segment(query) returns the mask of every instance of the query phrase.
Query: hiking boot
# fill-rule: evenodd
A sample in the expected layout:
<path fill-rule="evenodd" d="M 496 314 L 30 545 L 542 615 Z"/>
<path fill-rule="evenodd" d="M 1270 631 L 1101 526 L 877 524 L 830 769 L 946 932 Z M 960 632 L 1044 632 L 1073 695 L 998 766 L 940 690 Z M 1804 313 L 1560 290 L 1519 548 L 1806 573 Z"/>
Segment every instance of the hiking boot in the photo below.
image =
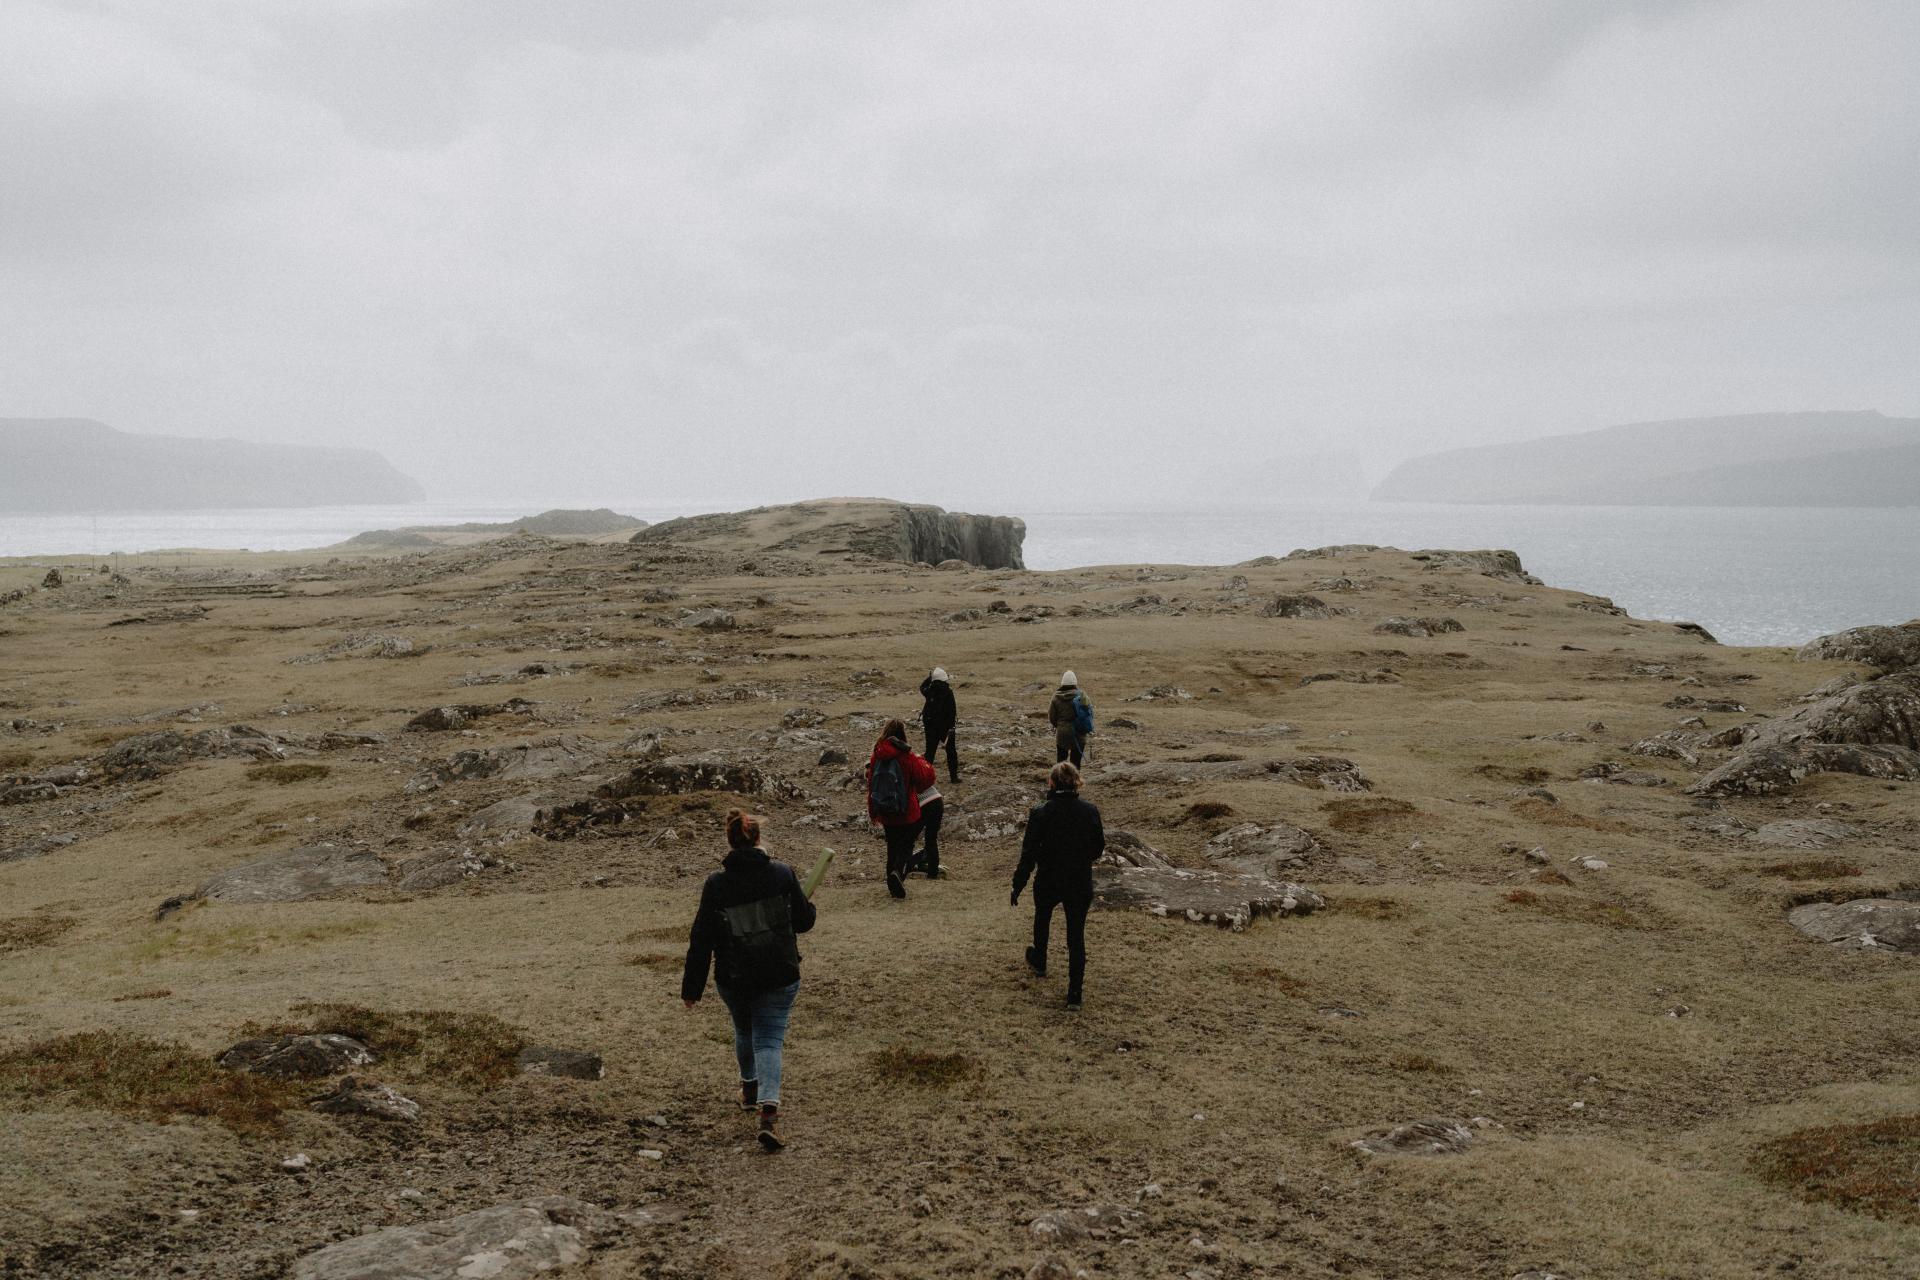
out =
<path fill-rule="evenodd" d="M 757 1139 L 761 1146 L 770 1153 L 782 1150 L 785 1144 L 778 1128 L 779 1113 L 776 1105 L 770 1104 L 761 1107 Z"/>
<path fill-rule="evenodd" d="M 748 1111 L 758 1110 L 757 1090 L 758 1091 L 757 1081 L 742 1081 L 740 1087 L 740 1104 L 742 1109 Z"/>
<path fill-rule="evenodd" d="M 889 871 L 886 877 L 887 890 L 894 899 L 903 899 L 907 896 L 900 873 Z"/>
<path fill-rule="evenodd" d="M 1066 1007 L 1068 1011 L 1077 1012 L 1081 1010 L 1083 1001 L 1081 992 L 1076 990 L 1068 993 L 1066 1000 Z"/>
<path fill-rule="evenodd" d="M 1031 971 L 1038 977 L 1046 977 L 1046 965 L 1044 956 L 1033 946 L 1028 946 L 1025 952 L 1025 960 Z"/>

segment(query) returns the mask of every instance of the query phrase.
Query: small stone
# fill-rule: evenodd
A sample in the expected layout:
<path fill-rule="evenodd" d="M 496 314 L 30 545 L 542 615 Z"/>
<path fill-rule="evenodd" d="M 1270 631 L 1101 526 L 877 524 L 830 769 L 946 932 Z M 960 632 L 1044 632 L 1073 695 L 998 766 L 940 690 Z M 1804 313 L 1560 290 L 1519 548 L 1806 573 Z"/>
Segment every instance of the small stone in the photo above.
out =
<path fill-rule="evenodd" d="M 389 1121 L 406 1122 L 417 1120 L 421 1113 L 420 1105 L 389 1086 L 364 1082 L 347 1075 L 333 1092 L 312 1101 L 309 1105 L 314 1110 L 329 1114 L 361 1114 Z"/>
<path fill-rule="evenodd" d="M 604 1077 L 605 1071 L 602 1056 L 590 1052 L 550 1047 L 528 1046 L 518 1054 L 517 1064 L 521 1073 L 527 1075 L 557 1076 L 587 1080 L 598 1080 Z M 608 877 L 601 876 L 594 879 L 604 882 Z"/>
<path fill-rule="evenodd" d="M 313 1162 L 310 1156 L 303 1152 L 286 1157 L 281 1160 L 279 1166 L 283 1170 L 289 1172 L 301 1172 L 311 1167 Z"/>
<path fill-rule="evenodd" d="M 659 1149 L 639 1149 L 634 1154 L 639 1158 L 654 1161 L 663 1161 L 666 1153 Z"/>
<path fill-rule="evenodd" d="M 930 1198 L 922 1193 L 911 1202 L 910 1209 L 914 1216 L 923 1218 L 932 1216 L 934 1212 L 934 1205 Z"/>
<path fill-rule="evenodd" d="M 1526 852 L 1524 856 L 1527 862 L 1537 865 L 1545 865 L 1550 862 L 1550 858 L 1545 848 L 1537 846 Z"/>
<path fill-rule="evenodd" d="M 1605 860 L 1595 857 L 1581 857 L 1573 860 L 1575 865 L 1585 870 L 1597 872 L 1607 870 L 1610 866 Z"/>

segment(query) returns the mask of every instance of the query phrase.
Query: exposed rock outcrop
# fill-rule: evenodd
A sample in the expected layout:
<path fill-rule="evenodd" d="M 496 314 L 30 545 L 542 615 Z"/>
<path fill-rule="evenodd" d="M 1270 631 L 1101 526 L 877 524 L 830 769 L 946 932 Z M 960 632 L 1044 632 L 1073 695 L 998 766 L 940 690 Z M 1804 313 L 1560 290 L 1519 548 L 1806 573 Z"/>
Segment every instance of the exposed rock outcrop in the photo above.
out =
<path fill-rule="evenodd" d="M 1429 567 L 1449 567 L 1467 569 L 1492 578 L 1528 585 L 1541 585 L 1540 580 L 1525 570 L 1516 551 L 1503 549 L 1457 550 L 1429 549 L 1410 553 L 1415 560 L 1426 562 Z"/>
<path fill-rule="evenodd" d="M 1698 795 L 1765 794 L 1785 789 L 1813 772 L 1844 772 L 1891 780 L 1920 779 L 1920 671 L 1897 673 L 1853 686 L 1751 729 L 1739 754 L 1698 781 L 1688 792 Z"/>
<path fill-rule="evenodd" d="M 1472 1144 L 1472 1131 L 1465 1123 L 1442 1119 L 1425 1119 L 1377 1131 L 1351 1144 L 1354 1148 L 1371 1154 L 1388 1155 L 1437 1155 L 1456 1154 L 1468 1150 Z"/>
<path fill-rule="evenodd" d="M 1441 634 L 1463 632 L 1465 627 L 1455 619 L 1430 617 L 1390 617 L 1371 628 L 1375 634 L 1391 634 L 1414 638 L 1431 638 Z"/>
<path fill-rule="evenodd" d="M 1095 907 L 1113 910 L 1142 910 L 1154 915 L 1180 918 L 1241 931 L 1259 917 L 1307 914 L 1326 905 L 1320 894 L 1302 885 L 1252 876 L 1208 872 L 1131 867 L 1096 866 L 1094 870 Z"/>
<path fill-rule="evenodd" d="M 386 884 L 389 875 L 384 863 L 372 852 L 324 844 L 290 849 L 218 873 L 205 882 L 192 897 L 208 900 L 241 903 L 292 902 L 328 897 L 356 888 Z"/>
<path fill-rule="evenodd" d="M 413 1122 L 421 1116 L 421 1105 L 389 1086 L 346 1075 L 332 1091 L 310 1103 L 311 1109 L 325 1114 L 344 1115 L 361 1115 L 392 1122 Z M 353 1273 L 361 1278 L 391 1274 L 397 1278 L 423 1273 L 370 1271 Z M 493 1272 L 488 1274 L 499 1275 L 505 1272 Z"/>
<path fill-rule="evenodd" d="M 335 1033 L 318 1033 L 249 1038 L 241 1041 L 219 1055 L 217 1064 L 225 1068 L 281 1078 L 320 1077 L 337 1074 L 374 1063 L 375 1055 L 367 1045 L 351 1037 Z"/>
<path fill-rule="evenodd" d="M 1862 663 L 1890 673 L 1920 666 L 1920 619 L 1895 626 L 1863 626 L 1819 637 L 1805 644 L 1795 655 L 1802 661 L 1830 660 Z"/>
<path fill-rule="evenodd" d="M 1320 845 L 1310 832 L 1283 821 L 1265 826 L 1248 822 L 1231 828 L 1210 839 L 1204 852 L 1210 863 L 1221 870 L 1275 879 L 1287 871 L 1300 867 L 1314 854 L 1320 852 Z"/>
<path fill-rule="evenodd" d="M 98 767 L 108 778 L 118 781 L 135 781 L 149 779 L 194 760 L 217 758 L 240 758 L 267 761 L 284 759 L 287 753 L 280 738 L 243 724 L 188 733 L 176 730 L 137 735 L 114 744 L 97 758 Z"/>
<path fill-rule="evenodd" d="M 936 564 L 954 560 L 989 569 L 1023 569 L 1024 522 L 1017 518 L 949 512 L 938 507 L 877 499 L 835 499 L 757 508 L 742 512 L 686 517 L 663 522 L 639 531 L 629 541 L 639 545 L 670 543 L 708 545 L 720 550 L 773 552 L 802 556 L 860 554 L 894 562 Z"/>
<path fill-rule="evenodd" d="M 1272 597 L 1262 608 L 1262 616 L 1283 618 L 1317 620 L 1332 618 L 1352 611 L 1329 605 L 1321 598 L 1310 594 L 1292 594 L 1284 593 Z"/>
<path fill-rule="evenodd" d="M 454 704 L 432 708 L 415 716 L 407 722 L 406 729 L 424 731 L 452 731 L 466 728 L 479 719 L 507 713 L 524 713 L 531 710 L 535 704 L 523 699 L 513 698 L 501 704 Z"/>
<path fill-rule="evenodd" d="M 411 794 L 428 792 L 457 781 L 478 778 L 497 778 L 503 780 L 541 779 L 571 776 L 599 764 L 603 752 L 595 742 L 572 735 L 556 735 L 508 747 L 465 750 L 429 765 L 409 779 L 404 789 Z"/>
<path fill-rule="evenodd" d="M 1810 903 L 1795 908 L 1788 914 L 1789 923 L 1799 931 L 1819 941 L 1849 949 L 1897 951 L 1920 954 L 1920 894 L 1905 894 L 1887 898 L 1860 899 L 1842 903 Z"/>
<path fill-rule="evenodd" d="M 293 1280 L 529 1280 L 587 1262 L 592 1249 L 615 1240 L 626 1227 L 647 1221 L 646 1213 L 618 1215 L 574 1198 L 553 1196 L 485 1208 L 444 1220 L 386 1228 L 339 1241 L 298 1260 L 293 1266 Z"/>

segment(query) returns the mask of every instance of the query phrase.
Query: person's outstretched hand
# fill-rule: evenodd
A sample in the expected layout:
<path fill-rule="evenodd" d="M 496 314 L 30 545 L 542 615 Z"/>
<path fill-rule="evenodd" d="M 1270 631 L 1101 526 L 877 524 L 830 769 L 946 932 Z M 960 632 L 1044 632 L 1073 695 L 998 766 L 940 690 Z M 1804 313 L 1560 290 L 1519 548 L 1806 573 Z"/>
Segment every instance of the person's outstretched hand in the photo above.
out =
<path fill-rule="evenodd" d="M 1019 888 L 1011 891 L 1010 900 L 1010 904 L 1015 907 L 1019 906 L 1020 892 Z"/>
<path fill-rule="evenodd" d="M 683 1004 L 686 1010 L 690 1011 L 694 1010 L 698 1002 L 697 1000 L 683 1000 Z"/>

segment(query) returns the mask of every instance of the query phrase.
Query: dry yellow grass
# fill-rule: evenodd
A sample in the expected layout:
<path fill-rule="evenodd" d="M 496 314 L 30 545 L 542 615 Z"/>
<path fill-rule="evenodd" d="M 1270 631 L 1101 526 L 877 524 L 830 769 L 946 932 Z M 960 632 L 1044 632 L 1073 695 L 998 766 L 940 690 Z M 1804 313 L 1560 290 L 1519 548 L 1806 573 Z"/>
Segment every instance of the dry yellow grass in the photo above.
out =
<path fill-rule="evenodd" d="M 55 1276 L 274 1275 L 334 1235 L 550 1192 L 685 1215 L 597 1255 L 583 1276 L 900 1277 L 1017 1276 L 1047 1251 L 1024 1225 L 1042 1211 L 1143 1198 L 1137 1242 L 1096 1241 L 1062 1250 L 1097 1276 L 1341 1276 L 1844 1277 L 1914 1274 L 1920 1228 L 1882 1208 L 1902 1185 L 1871 1128 L 1920 1111 L 1911 957 L 1842 952 L 1803 941 L 1782 920 L 1790 893 L 1909 883 L 1917 789 L 1824 777 L 1791 798 L 1728 805 L 1754 823 L 1830 809 L 1862 832 L 1815 876 L 1817 859 L 1773 860 L 1685 825 L 1698 809 L 1677 790 L 1579 782 L 1578 770 L 1674 723 L 1681 675 L 1773 715 L 1833 673 L 1774 651 L 1708 647 L 1661 624 L 1568 609 L 1569 595 L 1381 554 L 1225 569 L 1127 566 L 1047 574 L 922 571 L 708 549 L 673 556 L 617 546 L 532 545 L 508 557 L 327 564 L 310 556 L 163 559 L 179 586 L 208 565 L 260 567 L 285 581 L 283 598 L 211 597 L 200 621 L 106 629 L 131 602 L 37 596 L 5 613 L 0 699 L 50 730 L 0 744 L 38 770 L 147 730 L 247 723 L 294 738 L 377 731 L 385 740 L 268 763 L 202 760 L 152 780 L 0 809 L 0 852 L 53 831 L 76 841 L 0 867 L 5 926 L 31 945 L 0 947 L 0 1051 L 16 1070 L 0 1101 L 0 1252 L 15 1269 Z M 473 815 L 506 798 L 581 799 L 641 730 L 664 730 L 666 749 L 746 756 L 801 787 L 802 798 L 755 797 L 775 853 L 803 866 L 834 846 L 787 1056 L 788 1152 L 764 1159 L 734 1103 L 730 1026 L 716 999 L 681 1010 L 679 950 L 731 796 L 652 797 L 624 822 L 560 841 L 471 829 Z M 1086 1009 L 1066 1014 L 1062 975 L 1034 980 L 1021 961 L 1028 916 L 1005 903 L 1018 838 L 986 810 L 1024 808 L 1051 756 L 1043 703 L 1065 666 L 1077 668 L 1101 712 L 1088 795 L 1180 866 L 1201 866 L 1208 837 L 1239 821 L 1305 826 L 1325 847 L 1293 875 L 1326 894 L 1333 909 L 1232 933 L 1141 915 L 1095 914 Z M 237 1078 L 198 1070 L 248 1026 L 354 1027 L 377 1040 L 427 1117 L 406 1131 L 282 1110 L 271 1138 L 124 1085 L 91 1095 L 68 1077 L 18 1084 L 44 1045 L 123 1044 L 150 1082 L 186 1072 L 177 1102 Z M 817 765 L 820 743 L 776 744 L 786 710 L 818 708 L 825 742 L 861 760 L 877 717 L 914 711 L 917 680 L 937 662 L 958 678 L 965 781 L 948 788 L 947 879 L 890 901 L 845 768 Z M 160 902 L 261 854 L 327 840 L 375 851 L 396 883 L 310 903 L 207 903 L 155 921 Z M 1103 786 L 1108 763 L 1351 757 L 1374 787 L 1351 796 L 1259 777 Z M 609 753 L 579 778 L 464 781 L 408 794 L 424 762 L 558 734 Z M 1366 1130 L 1428 1116 L 1483 1121 L 1467 1154 L 1429 1161 L 1367 1158 L 1346 1144 Z M 1259 602 L 1335 572 L 1364 578 L 1350 619 L 1262 618 Z M 523 1042 L 594 1049 L 608 1064 L 600 1082 L 511 1077 L 505 1056 Z M 414 711 L 519 695 L 539 705 L 450 735 L 405 732 Z M 294 662 L 369 629 L 431 647 L 418 658 Z M 1430 643 L 1370 634 L 1380 616 L 1457 615 L 1468 630 Z M 464 850 L 493 861 L 436 887 L 400 888 L 407 868 Z M 658 620 L 706 604 L 734 611 L 735 631 L 677 631 Z M 1301 680 L 1392 666 L 1398 683 Z M 196 721 L 124 721 L 206 702 Z M 297 1182 L 276 1166 L 296 1148 L 316 1162 Z M 1249 604 L 1227 602 L 1231 574 L 1247 577 Z M 1193 699 L 1129 700 L 1170 683 Z M 1868 1137 L 1797 1139 L 1841 1125 Z"/>

